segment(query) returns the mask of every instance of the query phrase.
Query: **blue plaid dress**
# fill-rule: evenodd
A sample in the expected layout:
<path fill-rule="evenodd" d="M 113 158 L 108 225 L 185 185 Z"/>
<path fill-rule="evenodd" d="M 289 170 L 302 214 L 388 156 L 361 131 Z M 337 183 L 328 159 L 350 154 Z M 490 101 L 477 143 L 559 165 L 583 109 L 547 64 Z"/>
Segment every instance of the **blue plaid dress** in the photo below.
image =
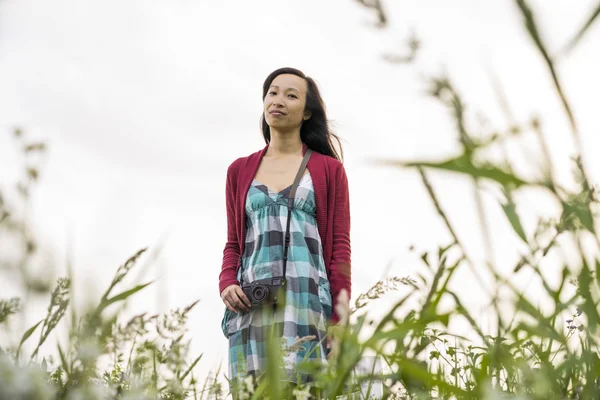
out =
<path fill-rule="evenodd" d="M 322 246 L 316 220 L 316 205 L 311 175 L 307 172 L 301 179 L 296 192 L 291 215 L 290 234 L 291 238 L 288 251 L 286 305 L 284 309 L 280 308 L 274 313 L 271 307 L 256 307 L 247 312 L 232 313 L 226 308 L 222 323 L 223 334 L 229 339 L 229 363 L 228 374 L 231 381 L 251 374 L 256 378 L 265 372 L 267 359 L 267 337 L 274 325 L 283 333 L 281 342 L 285 371 L 290 382 L 307 382 L 311 378 L 295 371 L 296 364 L 304 359 L 324 361 L 327 354 L 325 350 L 327 323 L 332 314 L 332 300 L 324 262 Z M 276 193 L 254 179 L 249 189 L 246 201 L 246 229 L 245 248 L 238 274 L 238 280 L 242 277 L 245 282 L 282 275 L 283 241 L 287 219 L 290 186 Z M 293 345 L 297 340 L 312 335 L 315 339 L 297 346 Z"/>

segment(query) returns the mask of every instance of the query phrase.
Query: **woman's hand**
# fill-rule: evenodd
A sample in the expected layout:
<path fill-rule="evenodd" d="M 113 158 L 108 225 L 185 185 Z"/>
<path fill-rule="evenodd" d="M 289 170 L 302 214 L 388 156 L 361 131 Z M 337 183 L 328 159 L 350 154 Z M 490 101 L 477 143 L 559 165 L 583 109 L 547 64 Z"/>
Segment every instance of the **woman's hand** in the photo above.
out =
<path fill-rule="evenodd" d="M 241 310 L 247 312 L 251 309 L 251 304 L 250 302 L 239 285 L 234 284 L 229 286 L 228 286 L 221 292 L 221 296 L 222 300 L 229 310 L 235 313 Z"/>
<path fill-rule="evenodd" d="M 337 347 L 335 342 L 335 338 L 333 338 L 331 334 L 328 334 L 326 338 L 326 347 L 329 351 L 326 358 L 329 359 L 332 357 L 333 353 L 337 351 Z"/>

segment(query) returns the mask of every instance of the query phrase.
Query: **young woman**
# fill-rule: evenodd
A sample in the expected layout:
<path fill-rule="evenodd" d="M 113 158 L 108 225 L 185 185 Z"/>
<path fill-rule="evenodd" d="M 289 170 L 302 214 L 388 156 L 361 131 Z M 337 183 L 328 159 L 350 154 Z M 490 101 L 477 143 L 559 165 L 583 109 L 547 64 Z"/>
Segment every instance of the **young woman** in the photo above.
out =
<path fill-rule="evenodd" d="M 324 104 L 315 81 L 294 68 L 283 68 L 270 73 L 263 85 L 263 111 L 261 126 L 266 145 L 262 150 L 234 161 L 228 168 L 226 184 L 226 203 L 228 231 L 219 281 L 220 295 L 226 307 L 222 323 L 222 331 L 229 340 L 229 376 L 232 380 L 249 375 L 258 377 L 265 372 L 267 360 L 267 337 L 274 327 L 282 341 L 285 368 L 290 382 L 305 383 L 311 377 L 298 375 L 293 367 L 304 359 L 326 360 L 331 344 L 327 337 L 327 326 L 340 321 L 334 307 L 343 288 L 350 298 L 351 287 L 350 254 L 350 214 L 347 176 L 341 161 L 342 150 L 339 138 L 330 131 Z M 279 284 L 285 263 L 285 283 L 278 304 L 253 304 L 257 296 L 241 288 L 259 281 Z M 296 176 L 299 180 L 296 191 L 292 196 L 293 206 L 289 209 L 288 200 Z M 285 257 L 285 235 L 289 215 L 289 248 Z M 308 163 L 302 173 L 300 167 L 309 149 Z M 339 154 L 332 144 L 335 138 L 339 147 Z M 295 346 L 299 338 L 309 341 Z"/>

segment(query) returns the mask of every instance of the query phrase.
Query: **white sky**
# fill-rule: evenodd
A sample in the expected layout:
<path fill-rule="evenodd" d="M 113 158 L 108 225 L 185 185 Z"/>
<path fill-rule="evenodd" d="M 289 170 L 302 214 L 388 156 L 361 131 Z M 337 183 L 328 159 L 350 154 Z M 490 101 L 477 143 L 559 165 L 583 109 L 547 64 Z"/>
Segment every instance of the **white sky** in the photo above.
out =
<path fill-rule="evenodd" d="M 227 344 L 219 329 L 223 309 L 217 285 L 225 236 L 224 188 L 226 168 L 234 159 L 264 147 L 258 127 L 263 79 L 281 65 L 299 68 L 317 80 L 338 133 L 344 138 L 352 208 L 353 292 L 357 296 L 382 277 L 389 261 L 395 260 L 388 275 L 408 275 L 423 268 L 417 257 L 408 253 L 409 244 L 427 250 L 446 243 L 447 235 L 414 171 L 376 167 L 367 161 L 379 156 L 406 160 L 447 158 L 459 150 L 451 119 L 444 108 L 426 96 L 423 78 L 447 70 L 472 112 L 482 111 L 496 129 L 507 124 L 498 106 L 487 71 L 492 69 L 502 83 L 517 120 L 525 121 L 534 113 L 541 115 L 560 177 L 569 178 L 572 141 L 547 73 L 524 28 L 512 1 L 438 0 L 385 2 L 391 19 L 388 30 L 373 29 L 371 13 L 352 0 L 256 1 L 154 0 L 135 1 L 5 0 L 0 2 L 0 186 L 6 190 L 17 175 L 15 150 L 9 134 L 13 126 L 22 126 L 30 136 L 48 141 L 50 152 L 35 198 L 31 220 L 62 274 L 69 231 L 76 263 L 77 291 L 94 300 L 107 285 L 118 265 L 139 248 L 154 245 L 164 234 L 169 233 L 163 256 L 148 277 L 162 276 L 157 284 L 132 301 L 132 311 L 162 311 L 201 299 L 190 320 L 195 352 L 205 352 L 201 372 L 226 364 Z M 600 148 L 597 92 L 600 87 L 600 33 L 597 25 L 559 68 L 582 130 L 590 174 L 599 182 L 600 162 L 593 150 Z M 469 181 L 447 174 L 433 174 L 434 184 L 475 259 L 484 257 Z M 561 48 L 587 16 L 594 1 L 536 1 L 532 3 L 552 52 Z M 520 248 L 492 195 L 487 194 L 486 203 L 494 232 L 496 261 L 503 271 L 509 272 Z M 424 44 L 413 65 L 390 65 L 381 60 L 381 54 L 403 49 L 403 40 L 412 28 Z M 552 212 L 553 204 L 533 195 L 522 197 L 522 212 Z M 468 291 L 467 302 L 475 308 L 484 301 L 466 270 L 457 288 Z M 11 282 L 0 283 L 1 298 L 17 291 Z M 530 274 L 524 272 L 519 281 L 529 281 Z"/>

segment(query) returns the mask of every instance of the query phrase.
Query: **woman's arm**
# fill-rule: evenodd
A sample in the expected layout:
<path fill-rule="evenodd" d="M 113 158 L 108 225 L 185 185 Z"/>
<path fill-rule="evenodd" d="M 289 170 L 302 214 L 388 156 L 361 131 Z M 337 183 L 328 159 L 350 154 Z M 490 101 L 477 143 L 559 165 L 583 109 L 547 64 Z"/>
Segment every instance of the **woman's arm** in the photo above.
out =
<path fill-rule="evenodd" d="M 238 160 L 232 163 L 227 170 L 226 187 L 226 203 L 227 225 L 227 240 L 223 252 L 222 268 L 219 278 L 219 291 L 220 293 L 227 287 L 233 284 L 239 285 L 237 278 L 237 269 L 240 257 L 240 252 L 236 226 L 237 222 L 235 216 L 235 193 L 237 189 L 237 172 Z"/>
<path fill-rule="evenodd" d="M 222 300 L 229 310 L 236 313 L 242 310 L 248 312 L 250 309 L 250 302 L 243 292 L 237 279 L 237 274 L 240 261 L 240 254 L 241 250 L 239 244 L 237 230 L 236 207 L 235 196 L 237 188 L 237 173 L 240 159 L 231 164 L 227 171 L 226 190 L 227 235 L 227 241 L 223 253 L 223 258 L 222 269 L 219 278 L 219 289 Z"/>
<path fill-rule="evenodd" d="M 339 321 L 340 317 L 335 310 L 339 295 L 342 289 L 347 290 L 347 299 L 349 300 L 351 293 L 351 257 L 350 234 L 350 214 L 349 193 L 347 176 L 343 165 L 339 164 L 335 174 L 335 200 L 333 222 L 333 244 L 329 278 L 332 295 L 334 310 L 331 322 L 335 324 Z"/>

